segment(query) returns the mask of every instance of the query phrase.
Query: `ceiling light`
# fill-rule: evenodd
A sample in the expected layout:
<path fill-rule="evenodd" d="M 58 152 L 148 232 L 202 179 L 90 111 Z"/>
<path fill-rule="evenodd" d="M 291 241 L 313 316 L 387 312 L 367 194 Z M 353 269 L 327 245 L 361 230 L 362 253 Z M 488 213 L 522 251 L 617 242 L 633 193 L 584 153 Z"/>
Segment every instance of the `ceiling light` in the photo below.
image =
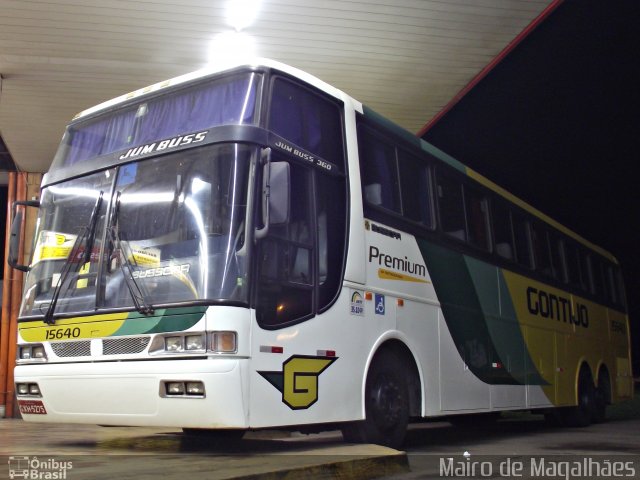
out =
<path fill-rule="evenodd" d="M 256 19 L 261 0 L 229 0 L 227 7 L 227 18 L 228 24 L 238 32 L 252 24 Z"/>

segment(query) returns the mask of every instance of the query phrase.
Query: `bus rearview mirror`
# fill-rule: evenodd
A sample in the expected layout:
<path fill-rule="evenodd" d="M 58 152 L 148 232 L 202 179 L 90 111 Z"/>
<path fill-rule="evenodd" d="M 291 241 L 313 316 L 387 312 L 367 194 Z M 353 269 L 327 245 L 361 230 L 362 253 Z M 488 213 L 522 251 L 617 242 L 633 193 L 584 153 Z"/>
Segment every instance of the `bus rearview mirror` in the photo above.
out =
<path fill-rule="evenodd" d="M 290 198 L 290 165 L 286 162 L 272 162 L 270 166 L 269 175 L 269 225 L 280 225 L 289 222 Z"/>
<path fill-rule="evenodd" d="M 38 208 L 40 204 L 38 201 L 15 201 L 12 206 L 13 220 L 11 225 L 9 245 L 9 250 L 7 262 L 14 269 L 25 272 L 29 271 L 30 267 L 19 263 L 19 254 L 21 239 L 21 232 L 23 220 L 23 211 L 17 211 L 17 206 L 34 207 Z"/>

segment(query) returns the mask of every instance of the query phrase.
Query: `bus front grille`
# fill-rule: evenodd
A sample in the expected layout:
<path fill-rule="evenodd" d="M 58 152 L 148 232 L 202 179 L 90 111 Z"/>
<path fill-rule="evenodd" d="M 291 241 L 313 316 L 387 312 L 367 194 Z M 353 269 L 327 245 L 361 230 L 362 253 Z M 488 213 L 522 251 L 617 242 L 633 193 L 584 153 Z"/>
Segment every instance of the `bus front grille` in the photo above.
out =
<path fill-rule="evenodd" d="M 150 337 L 137 336 L 139 337 L 132 337 L 112 338 L 101 340 L 93 340 L 93 342 L 99 342 L 92 350 L 91 340 L 52 342 L 51 347 L 54 353 L 59 357 L 80 357 L 106 355 L 117 355 L 138 354 L 144 352 L 150 341 Z"/>
<path fill-rule="evenodd" d="M 71 341 L 69 342 L 57 342 L 51 343 L 51 347 L 54 353 L 59 357 L 72 357 L 91 356 L 91 346 L 90 341 Z"/>
<path fill-rule="evenodd" d="M 150 341 L 150 337 L 129 337 L 125 338 L 116 338 L 103 340 L 103 355 L 110 355 L 131 354 L 140 353 L 145 350 Z"/>

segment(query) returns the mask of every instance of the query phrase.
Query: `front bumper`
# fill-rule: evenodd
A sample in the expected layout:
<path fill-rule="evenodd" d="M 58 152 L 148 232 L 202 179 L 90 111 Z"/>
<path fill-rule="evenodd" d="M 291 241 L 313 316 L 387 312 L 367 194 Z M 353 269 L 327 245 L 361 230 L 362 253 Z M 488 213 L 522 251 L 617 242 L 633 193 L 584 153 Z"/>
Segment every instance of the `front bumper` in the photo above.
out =
<path fill-rule="evenodd" d="M 18 396 L 18 402 L 32 407 L 34 403 L 41 402 L 43 408 L 23 408 L 23 417 L 26 421 L 137 426 L 158 426 L 200 428 L 248 428 L 248 398 L 247 393 L 248 359 L 213 358 L 161 360 L 59 364 L 22 365 L 15 367 L 15 383 L 38 383 L 42 397 Z M 203 382 L 206 394 L 202 397 L 167 397 L 163 395 L 162 383 L 168 381 Z"/>

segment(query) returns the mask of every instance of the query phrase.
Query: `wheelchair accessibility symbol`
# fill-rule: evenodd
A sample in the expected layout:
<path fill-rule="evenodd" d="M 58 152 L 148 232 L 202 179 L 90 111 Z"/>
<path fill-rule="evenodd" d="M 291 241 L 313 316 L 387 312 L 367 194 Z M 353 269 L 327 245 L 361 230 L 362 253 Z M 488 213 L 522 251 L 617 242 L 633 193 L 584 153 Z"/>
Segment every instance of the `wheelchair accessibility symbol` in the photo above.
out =
<path fill-rule="evenodd" d="M 384 295 L 379 294 L 375 294 L 375 313 L 379 315 L 384 315 L 385 313 L 385 299 Z"/>

